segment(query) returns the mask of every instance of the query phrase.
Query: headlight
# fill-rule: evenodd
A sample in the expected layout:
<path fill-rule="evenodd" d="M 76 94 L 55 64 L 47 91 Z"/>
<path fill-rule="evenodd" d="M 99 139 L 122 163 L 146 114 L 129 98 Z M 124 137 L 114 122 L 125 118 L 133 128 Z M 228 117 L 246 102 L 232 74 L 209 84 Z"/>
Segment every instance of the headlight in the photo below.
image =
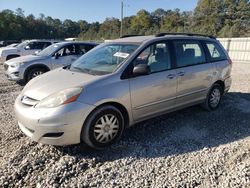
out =
<path fill-rule="evenodd" d="M 13 63 L 9 66 L 13 68 L 14 68 L 22 66 L 25 62 L 14 62 L 16 63 Z"/>
<path fill-rule="evenodd" d="M 35 107 L 38 108 L 49 108 L 58 107 L 58 106 L 70 103 L 76 101 L 82 91 L 82 88 L 71 88 L 55 93 L 41 100 Z"/>

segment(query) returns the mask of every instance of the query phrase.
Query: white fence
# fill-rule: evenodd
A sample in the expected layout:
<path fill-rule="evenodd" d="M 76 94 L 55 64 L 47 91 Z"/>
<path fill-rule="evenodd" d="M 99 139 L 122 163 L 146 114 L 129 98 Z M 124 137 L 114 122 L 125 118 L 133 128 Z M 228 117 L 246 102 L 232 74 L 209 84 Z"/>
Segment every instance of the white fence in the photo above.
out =
<path fill-rule="evenodd" d="M 218 38 L 218 39 L 224 47 L 229 53 L 229 55 L 231 58 L 233 62 L 239 62 L 246 63 L 250 63 L 250 37 L 248 38 Z"/>

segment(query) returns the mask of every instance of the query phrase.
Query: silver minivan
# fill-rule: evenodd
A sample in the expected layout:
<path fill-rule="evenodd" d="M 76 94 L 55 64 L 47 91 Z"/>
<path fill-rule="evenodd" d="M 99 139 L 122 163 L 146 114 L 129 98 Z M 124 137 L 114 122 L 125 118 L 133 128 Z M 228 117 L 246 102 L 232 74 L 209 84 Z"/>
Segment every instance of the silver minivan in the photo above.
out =
<path fill-rule="evenodd" d="M 127 36 L 116 40 L 101 44 L 74 62 L 71 66 L 51 71 L 31 80 L 25 87 L 15 102 L 15 111 L 20 129 L 33 140 L 38 142 L 55 145 L 68 145 L 83 142 L 94 148 L 103 148 L 115 142 L 122 134 L 124 129 L 146 119 L 193 105 L 200 104 L 209 111 L 214 110 L 219 106 L 222 96 L 229 90 L 231 83 L 231 71 L 232 63 L 227 53 L 222 46 L 214 37 L 190 34 L 174 34 L 163 33 L 153 36 Z"/>

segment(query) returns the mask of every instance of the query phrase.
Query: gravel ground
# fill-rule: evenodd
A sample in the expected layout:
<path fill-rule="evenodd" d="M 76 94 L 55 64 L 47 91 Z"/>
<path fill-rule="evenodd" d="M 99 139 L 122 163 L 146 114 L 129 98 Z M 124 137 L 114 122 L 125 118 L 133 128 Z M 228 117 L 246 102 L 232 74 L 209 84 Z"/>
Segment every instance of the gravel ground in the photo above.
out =
<path fill-rule="evenodd" d="M 22 88 L 16 84 L 5 79 L 2 65 L 0 65 L 0 187 L 7 187 L 126 187 L 246 187 L 250 187 L 250 64 L 234 64 L 233 71 L 233 84 L 229 93 L 225 96 L 219 109 L 213 112 L 205 112 L 198 106 L 193 107 L 146 121 L 126 130 L 124 135 L 118 143 L 103 151 L 94 151 L 88 148 L 80 147 L 79 145 L 67 147 L 57 147 L 35 143 L 31 141 L 19 130 L 13 111 L 14 100 Z"/>

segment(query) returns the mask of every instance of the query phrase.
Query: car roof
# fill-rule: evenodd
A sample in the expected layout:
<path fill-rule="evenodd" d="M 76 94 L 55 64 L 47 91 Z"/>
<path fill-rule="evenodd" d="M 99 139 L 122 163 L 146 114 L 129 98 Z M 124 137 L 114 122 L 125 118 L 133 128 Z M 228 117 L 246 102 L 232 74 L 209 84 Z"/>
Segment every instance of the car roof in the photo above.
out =
<path fill-rule="evenodd" d="M 48 39 L 33 39 L 29 40 L 25 40 L 25 42 L 37 42 L 35 41 L 40 42 L 58 42 L 61 40 L 56 40 L 50 39 L 52 40 Z"/>
<path fill-rule="evenodd" d="M 120 43 L 138 43 L 138 44 L 149 41 L 154 40 L 163 39 L 161 40 L 168 39 L 185 39 L 202 40 L 207 40 L 214 41 L 216 38 L 212 36 L 202 35 L 198 34 L 180 33 L 169 33 L 169 34 L 162 33 L 157 35 L 141 36 L 124 36 L 118 39 L 116 39 L 109 42 Z"/>
<path fill-rule="evenodd" d="M 98 43 L 86 41 L 62 41 L 55 44 L 65 45 L 70 44 L 87 44 L 94 45 L 98 45 Z"/>

